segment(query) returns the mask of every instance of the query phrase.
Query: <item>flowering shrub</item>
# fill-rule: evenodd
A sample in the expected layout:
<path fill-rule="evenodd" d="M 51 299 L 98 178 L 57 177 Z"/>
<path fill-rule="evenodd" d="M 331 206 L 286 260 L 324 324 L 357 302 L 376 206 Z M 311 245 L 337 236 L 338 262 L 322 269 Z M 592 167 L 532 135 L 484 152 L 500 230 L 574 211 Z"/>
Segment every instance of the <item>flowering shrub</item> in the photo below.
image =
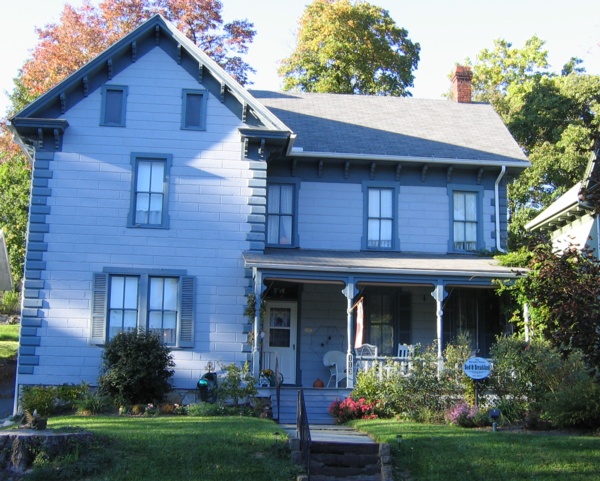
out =
<path fill-rule="evenodd" d="M 449 408 L 445 413 L 445 420 L 451 424 L 463 427 L 479 427 L 489 425 L 489 420 L 487 415 L 476 407 L 472 407 L 465 403 L 459 403 Z"/>
<path fill-rule="evenodd" d="M 339 425 L 353 419 L 373 419 L 378 418 L 374 411 L 377 405 L 377 401 L 372 402 L 368 402 L 363 398 L 355 400 L 350 397 L 343 400 L 337 399 L 330 404 L 329 413 L 334 417 Z"/>

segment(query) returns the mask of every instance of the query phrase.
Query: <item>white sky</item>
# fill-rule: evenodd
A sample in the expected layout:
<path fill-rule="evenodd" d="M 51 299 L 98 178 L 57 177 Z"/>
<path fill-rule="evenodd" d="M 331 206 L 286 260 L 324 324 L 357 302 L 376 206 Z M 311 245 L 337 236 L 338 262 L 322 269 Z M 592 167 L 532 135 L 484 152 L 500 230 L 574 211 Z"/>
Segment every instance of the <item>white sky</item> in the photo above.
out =
<path fill-rule="evenodd" d="M 369 0 L 375 4 L 387 9 L 397 25 L 408 30 L 409 38 L 421 45 L 420 61 L 415 76 L 414 88 L 410 89 L 415 98 L 440 98 L 449 88 L 447 76 L 455 64 L 469 57 L 473 59 L 482 48 L 492 48 L 494 39 L 503 38 L 519 48 L 534 34 L 546 41 L 552 71 L 559 72 L 562 66 L 573 56 L 581 58 L 589 74 L 600 74 L 600 1 L 594 0 L 452 0 Z M 222 0 L 224 20 L 247 19 L 254 23 L 257 34 L 246 59 L 258 72 L 251 77 L 255 89 L 278 89 L 281 83 L 277 73 L 278 61 L 289 55 L 294 46 L 298 20 L 309 0 Z M 58 20 L 64 4 L 80 5 L 83 0 L 2 0 L 2 14 L 0 18 L 0 116 L 5 112 L 7 104 L 5 92 L 13 89 L 12 81 L 38 40 L 34 29 Z"/>

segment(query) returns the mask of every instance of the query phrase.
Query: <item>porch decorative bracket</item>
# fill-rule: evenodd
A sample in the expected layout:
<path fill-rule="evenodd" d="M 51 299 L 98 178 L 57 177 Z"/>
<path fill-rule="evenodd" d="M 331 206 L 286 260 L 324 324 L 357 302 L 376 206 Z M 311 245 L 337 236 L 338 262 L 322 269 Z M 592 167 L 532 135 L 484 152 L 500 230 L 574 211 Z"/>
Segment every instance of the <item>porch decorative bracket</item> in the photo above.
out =
<path fill-rule="evenodd" d="M 401 164 L 398 164 L 396 168 L 396 181 L 399 181 L 400 179 L 401 174 L 402 166 Z"/>
<path fill-rule="evenodd" d="M 422 168 L 421 181 L 424 182 L 426 181 L 427 172 L 429 167 L 428 164 L 424 164 Z"/>
<path fill-rule="evenodd" d="M 347 179 L 349 175 L 350 165 L 350 161 L 346 161 L 344 169 L 344 178 Z"/>
<path fill-rule="evenodd" d="M 477 180 L 477 184 L 481 184 L 481 180 L 483 175 L 484 169 L 482 168 L 481 167 L 478 171 Z"/>
<path fill-rule="evenodd" d="M 84 97 L 87 97 L 89 92 L 89 80 L 87 75 L 86 75 L 82 77 L 83 87 L 83 93 Z"/>
<path fill-rule="evenodd" d="M 179 44 L 177 46 L 177 63 L 180 64 L 181 64 L 182 60 L 182 46 L 183 45 Z"/>

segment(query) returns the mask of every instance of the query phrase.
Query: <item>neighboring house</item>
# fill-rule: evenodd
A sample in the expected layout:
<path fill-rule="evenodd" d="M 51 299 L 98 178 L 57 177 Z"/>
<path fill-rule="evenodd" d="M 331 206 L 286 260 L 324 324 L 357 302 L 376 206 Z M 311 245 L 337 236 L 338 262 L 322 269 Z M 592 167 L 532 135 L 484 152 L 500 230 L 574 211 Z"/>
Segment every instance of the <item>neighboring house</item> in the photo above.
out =
<path fill-rule="evenodd" d="M 599 243 L 599 231 L 598 218 L 590 201 L 586 196 L 598 196 L 597 188 L 600 177 L 600 167 L 596 152 L 591 155 L 581 182 L 580 181 L 525 225 L 526 229 L 535 232 L 542 232 L 548 235 L 554 246 L 557 250 L 562 251 L 571 245 L 580 248 L 587 246 L 593 249 L 598 253 Z"/>
<path fill-rule="evenodd" d="M 5 291 L 12 291 L 12 279 L 9 261 L 7 251 L 5 239 L 2 229 L 0 229 L 0 292 Z"/>
<path fill-rule="evenodd" d="M 506 183 L 530 164 L 490 105 L 470 103 L 470 71 L 459 67 L 455 82 L 464 103 L 441 100 L 318 94 L 250 92 L 241 87 L 170 24 L 157 15 L 10 119 L 13 129 L 34 165 L 17 385 L 97 382 L 103 344 L 119 331 L 136 327 L 156 331 L 173 350 L 176 388 L 194 390 L 208 363 L 252 362 L 253 371 L 274 366 L 276 354 L 285 384 L 311 387 L 315 378 L 328 379 L 322 356 L 331 349 L 346 352 L 351 362 L 355 341 L 355 302 L 364 298 L 364 341 L 376 345 L 381 355 L 395 355 L 398 343 L 445 344 L 461 332 L 467 332 L 483 355 L 496 335 L 507 327 L 491 280 L 514 277 L 510 269 L 498 266 L 489 255 L 506 244 Z M 244 314 L 249 292 L 266 302 L 264 326 L 257 317 L 250 324 Z"/>

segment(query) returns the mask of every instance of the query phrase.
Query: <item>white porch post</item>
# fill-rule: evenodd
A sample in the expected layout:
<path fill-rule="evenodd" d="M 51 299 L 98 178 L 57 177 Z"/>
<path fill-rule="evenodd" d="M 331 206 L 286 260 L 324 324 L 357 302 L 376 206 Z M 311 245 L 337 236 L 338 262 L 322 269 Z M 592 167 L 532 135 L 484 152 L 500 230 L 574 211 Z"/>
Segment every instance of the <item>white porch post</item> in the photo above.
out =
<path fill-rule="evenodd" d="M 436 328 L 437 338 L 438 360 L 438 373 L 442 367 L 442 358 L 443 348 L 442 344 L 443 328 L 443 307 L 442 303 L 446 295 L 444 289 L 444 285 L 438 282 L 431 294 L 436 301 Z"/>
<path fill-rule="evenodd" d="M 254 337 L 252 349 L 252 374 L 257 379 L 259 378 L 260 362 L 260 357 L 261 353 L 260 348 L 261 337 L 260 314 L 261 305 L 262 285 L 263 285 L 262 278 L 262 274 L 255 266 L 253 269 L 253 274 L 255 302 L 255 313 L 253 325 L 253 329 Z"/>
<path fill-rule="evenodd" d="M 342 292 L 343 292 L 347 300 L 347 336 L 346 375 L 346 388 L 354 388 L 354 365 L 352 349 L 353 345 L 353 313 L 352 309 L 353 305 L 353 300 L 357 293 L 355 286 L 354 279 L 350 278 Z"/>

